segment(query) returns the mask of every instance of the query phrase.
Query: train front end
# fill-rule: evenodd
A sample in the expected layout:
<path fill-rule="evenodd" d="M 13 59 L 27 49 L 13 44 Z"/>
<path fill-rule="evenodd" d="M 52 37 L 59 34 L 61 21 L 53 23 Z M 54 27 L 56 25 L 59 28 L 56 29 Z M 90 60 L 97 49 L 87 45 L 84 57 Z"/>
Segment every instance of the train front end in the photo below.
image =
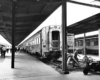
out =
<path fill-rule="evenodd" d="M 61 55 L 61 31 L 60 26 L 50 26 L 49 29 L 49 57 L 53 60 L 57 60 Z"/>

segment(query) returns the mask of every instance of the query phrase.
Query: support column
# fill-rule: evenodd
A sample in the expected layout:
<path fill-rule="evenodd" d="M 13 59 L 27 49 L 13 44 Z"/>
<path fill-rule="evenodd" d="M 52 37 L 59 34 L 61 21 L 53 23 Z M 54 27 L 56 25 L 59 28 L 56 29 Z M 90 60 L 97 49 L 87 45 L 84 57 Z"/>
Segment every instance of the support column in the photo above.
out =
<path fill-rule="evenodd" d="M 62 0 L 62 71 L 64 74 L 68 74 L 69 72 L 68 73 L 67 62 L 67 50 L 68 52 L 67 47 L 67 36 L 66 31 L 67 33 L 66 26 L 66 6 L 67 8 L 66 4 L 66 0 Z"/>
<path fill-rule="evenodd" d="M 99 32 L 98 37 L 98 55 L 100 58 L 100 29 L 98 29 L 98 34 Z"/>
<path fill-rule="evenodd" d="M 74 37 L 73 42 L 73 51 L 74 53 L 75 45 L 75 35 L 73 35 L 73 39 Z"/>
<path fill-rule="evenodd" d="M 83 41 L 84 45 L 83 43 L 84 47 L 84 55 L 86 55 L 86 33 L 84 33 L 84 37 Z"/>
<path fill-rule="evenodd" d="M 11 68 L 14 68 L 14 64 L 15 54 L 15 39 L 14 41 L 15 33 L 15 3 L 18 1 L 16 0 L 12 0 L 12 55 L 11 64 Z"/>

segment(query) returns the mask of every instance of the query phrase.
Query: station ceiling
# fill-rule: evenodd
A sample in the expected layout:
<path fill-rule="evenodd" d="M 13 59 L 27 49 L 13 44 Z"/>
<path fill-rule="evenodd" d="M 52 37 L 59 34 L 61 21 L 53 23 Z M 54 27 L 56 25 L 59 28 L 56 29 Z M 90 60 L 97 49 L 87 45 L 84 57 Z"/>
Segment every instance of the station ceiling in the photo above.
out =
<path fill-rule="evenodd" d="M 13 23 L 12 18 L 12 8 L 13 10 L 12 3 L 14 1 L 16 1 L 15 8 L 15 45 L 17 45 L 26 37 L 42 23 L 48 16 L 62 4 L 62 0 L 0 0 L 0 34 L 7 40 L 11 43 L 12 43 L 12 21 Z M 87 32 L 91 31 L 96 30 L 98 29 L 100 24 L 99 25 L 100 19 L 100 14 L 97 14 L 93 16 L 79 22 L 71 25 L 67 28 L 69 32 L 76 34 L 81 34 L 79 33 Z M 66 0 L 66 1 L 77 4 L 93 7 L 100 8 L 100 6 L 88 4 L 87 3 L 83 3 L 71 0 Z"/>
<path fill-rule="evenodd" d="M 15 45 L 17 45 L 27 36 L 41 24 L 48 16 L 62 4 L 62 0 L 0 0 L 0 34 L 7 40 L 11 43 L 12 43 L 12 21 L 13 23 L 12 18 L 12 9 L 13 11 L 12 2 L 15 1 L 16 1 L 15 6 Z"/>

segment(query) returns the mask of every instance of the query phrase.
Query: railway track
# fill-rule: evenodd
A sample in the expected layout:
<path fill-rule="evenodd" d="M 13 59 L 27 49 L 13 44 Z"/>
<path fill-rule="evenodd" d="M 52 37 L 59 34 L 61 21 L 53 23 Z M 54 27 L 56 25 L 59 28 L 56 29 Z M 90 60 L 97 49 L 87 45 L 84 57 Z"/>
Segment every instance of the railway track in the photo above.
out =
<path fill-rule="evenodd" d="M 53 60 L 50 61 L 46 59 L 41 59 L 41 58 L 34 55 L 30 55 L 32 56 L 37 58 L 37 59 L 50 66 L 59 72 L 62 70 L 62 61 L 61 60 L 51 61 Z M 85 68 L 83 67 L 80 68 L 78 65 L 77 67 L 77 65 L 73 67 L 72 63 L 71 63 L 67 66 L 69 71 L 81 71 Z M 81 66 L 85 65 L 81 63 Z"/>

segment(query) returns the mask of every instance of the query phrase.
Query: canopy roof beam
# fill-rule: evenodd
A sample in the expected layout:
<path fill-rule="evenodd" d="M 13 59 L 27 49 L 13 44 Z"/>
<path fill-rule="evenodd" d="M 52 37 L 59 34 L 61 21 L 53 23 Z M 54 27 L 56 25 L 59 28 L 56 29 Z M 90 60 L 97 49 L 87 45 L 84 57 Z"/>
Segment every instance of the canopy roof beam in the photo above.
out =
<path fill-rule="evenodd" d="M 99 8 L 100 8 L 100 6 L 91 4 L 80 2 L 71 0 L 67 0 L 67 2 L 68 2 L 81 5 L 90 7 Z"/>

